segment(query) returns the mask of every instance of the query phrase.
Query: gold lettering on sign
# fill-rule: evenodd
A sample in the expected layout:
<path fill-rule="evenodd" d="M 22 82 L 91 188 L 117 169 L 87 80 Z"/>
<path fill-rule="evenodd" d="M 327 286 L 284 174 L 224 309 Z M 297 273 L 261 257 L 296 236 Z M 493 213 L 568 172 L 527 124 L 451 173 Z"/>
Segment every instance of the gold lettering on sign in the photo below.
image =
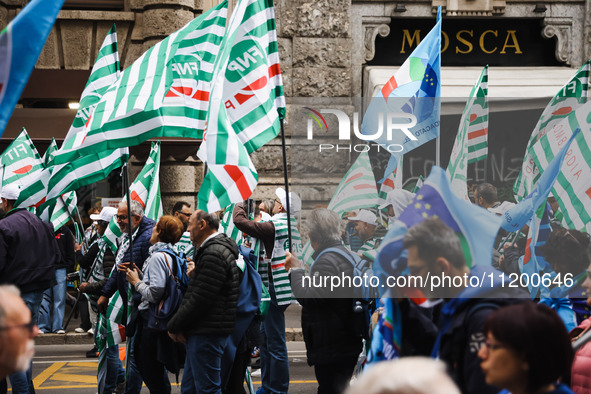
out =
<path fill-rule="evenodd" d="M 420 30 L 415 30 L 411 38 L 410 33 L 408 29 L 404 29 L 403 32 L 403 39 L 402 43 L 401 52 L 399 53 L 405 53 L 405 43 L 408 39 L 408 44 L 410 48 L 413 48 L 413 43 L 415 40 L 417 41 L 415 45 L 419 44 L 421 40 L 420 34 Z"/>
<path fill-rule="evenodd" d="M 487 54 L 491 54 L 495 52 L 496 51 L 498 47 L 496 46 L 491 50 L 490 51 L 485 49 L 484 44 L 484 39 L 487 34 L 490 33 L 494 34 L 495 37 L 498 37 L 498 31 L 494 30 L 486 30 L 481 34 L 479 42 L 480 46 L 480 48 L 483 52 Z"/>
<path fill-rule="evenodd" d="M 471 42 L 461 36 L 462 33 L 468 33 L 472 38 L 473 36 L 473 30 L 460 30 L 456 35 L 457 40 L 465 45 L 469 49 L 465 50 L 461 50 L 457 45 L 455 54 L 456 53 L 466 54 L 472 52 L 473 48 L 473 46 Z"/>
<path fill-rule="evenodd" d="M 443 46 L 441 52 L 444 53 L 447 49 L 449 45 L 449 36 L 443 31 L 442 30 L 443 42 Z"/>
<path fill-rule="evenodd" d="M 501 54 L 505 54 L 506 52 L 506 48 L 514 48 L 515 50 L 515 54 L 522 54 L 522 53 L 519 46 L 515 32 L 517 31 L 513 30 L 508 30 L 504 45 L 500 53 Z M 513 44 L 509 45 L 508 43 L 510 38 L 512 39 Z"/>

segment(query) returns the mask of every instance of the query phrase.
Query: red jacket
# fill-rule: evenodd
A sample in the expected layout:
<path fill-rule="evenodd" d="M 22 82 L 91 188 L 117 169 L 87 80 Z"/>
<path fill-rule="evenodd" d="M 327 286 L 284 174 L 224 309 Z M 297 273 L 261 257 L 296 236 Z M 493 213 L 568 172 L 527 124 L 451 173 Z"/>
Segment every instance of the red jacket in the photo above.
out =
<path fill-rule="evenodd" d="M 582 346 L 576 353 L 572 364 L 571 375 L 571 389 L 577 394 L 591 394 L 591 340 Z M 591 329 L 591 319 L 585 319 L 578 327 L 571 331 L 570 335 L 573 341 Z"/>

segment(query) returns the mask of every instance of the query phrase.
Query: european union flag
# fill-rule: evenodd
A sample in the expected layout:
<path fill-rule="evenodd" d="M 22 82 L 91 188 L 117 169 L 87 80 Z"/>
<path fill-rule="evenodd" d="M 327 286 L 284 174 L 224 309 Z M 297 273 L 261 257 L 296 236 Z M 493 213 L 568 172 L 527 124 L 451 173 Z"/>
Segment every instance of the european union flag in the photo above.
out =
<path fill-rule="evenodd" d="M 460 239 L 466 260 L 467 265 L 471 267 L 477 264 L 484 265 L 490 265 L 492 261 L 493 244 L 501 223 L 501 218 L 482 208 L 456 196 L 453 192 L 445 172 L 441 167 L 433 166 L 430 175 L 416 195 L 414 200 L 403 212 L 385 236 L 378 253 L 374 267 L 374 272 L 378 275 L 399 275 L 404 267 L 400 267 L 398 261 L 403 251 L 402 241 L 407 230 L 426 219 L 436 217 L 452 229 Z"/>
<path fill-rule="evenodd" d="M 439 8 L 436 25 L 419 44 L 396 73 L 386 83 L 378 96 L 373 98 L 365 113 L 361 128 L 361 133 L 367 135 L 369 140 L 374 140 L 387 148 L 391 145 L 400 145 L 403 149 L 388 149 L 392 155 L 387 171 L 386 176 L 394 170 L 401 155 L 439 136 L 440 122 L 440 93 L 441 85 L 440 81 L 441 23 L 441 8 Z M 407 133 L 396 130 L 392 132 L 382 132 L 380 136 L 374 139 L 370 137 L 386 125 L 391 122 L 390 115 L 400 113 L 416 117 L 416 123 L 409 127 Z M 412 125 L 410 116 L 405 122 Z M 396 121 L 397 125 L 405 121 Z"/>

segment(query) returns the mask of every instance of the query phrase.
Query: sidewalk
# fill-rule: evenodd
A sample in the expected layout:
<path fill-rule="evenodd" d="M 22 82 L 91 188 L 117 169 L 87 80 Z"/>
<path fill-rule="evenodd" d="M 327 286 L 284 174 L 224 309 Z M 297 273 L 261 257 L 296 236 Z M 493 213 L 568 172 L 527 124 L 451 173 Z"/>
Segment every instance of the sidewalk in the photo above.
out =
<path fill-rule="evenodd" d="M 80 317 L 73 317 L 66 328 L 66 334 L 41 334 L 35 338 L 36 345 L 50 345 L 73 344 L 88 344 L 92 345 L 94 341 L 92 336 L 86 333 L 75 333 L 74 329 L 80 326 Z M 301 325 L 301 306 L 293 304 L 285 311 L 286 323 L 286 339 L 288 342 L 303 341 Z M 70 305 L 66 305 L 65 319 L 69 314 L 71 309 Z"/>

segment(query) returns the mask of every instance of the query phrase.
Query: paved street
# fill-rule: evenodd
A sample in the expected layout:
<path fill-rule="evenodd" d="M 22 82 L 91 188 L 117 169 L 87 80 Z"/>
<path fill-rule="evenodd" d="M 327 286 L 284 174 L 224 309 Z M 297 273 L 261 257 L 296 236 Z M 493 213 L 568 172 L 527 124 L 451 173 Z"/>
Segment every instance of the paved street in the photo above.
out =
<path fill-rule="evenodd" d="M 36 347 L 36 354 L 34 358 L 34 376 L 35 389 L 39 392 L 45 394 L 58 394 L 71 393 L 92 394 L 96 393 L 96 379 L 97 359 L 85 359 L 85 352 L 89 349 L 89 345 L 42 345 Z M 290 366 L 290 393 L 316 393 L 316 384 L 313 369 L 306 364 L 305 357 L 305 348 L 303 342 L 288 342 L 288 347 Z M 173 384 L 173 393 L 180 393 L 180 385 L 176 384 L 174 375 L 170 375 L 170 379 Z M 260 385 L 260 376 L 252 378 L 257 389 Z M 141 393 L 149 393 L 145 386 Z M 179 381 L 183 378 L 181 374 Z"/>

